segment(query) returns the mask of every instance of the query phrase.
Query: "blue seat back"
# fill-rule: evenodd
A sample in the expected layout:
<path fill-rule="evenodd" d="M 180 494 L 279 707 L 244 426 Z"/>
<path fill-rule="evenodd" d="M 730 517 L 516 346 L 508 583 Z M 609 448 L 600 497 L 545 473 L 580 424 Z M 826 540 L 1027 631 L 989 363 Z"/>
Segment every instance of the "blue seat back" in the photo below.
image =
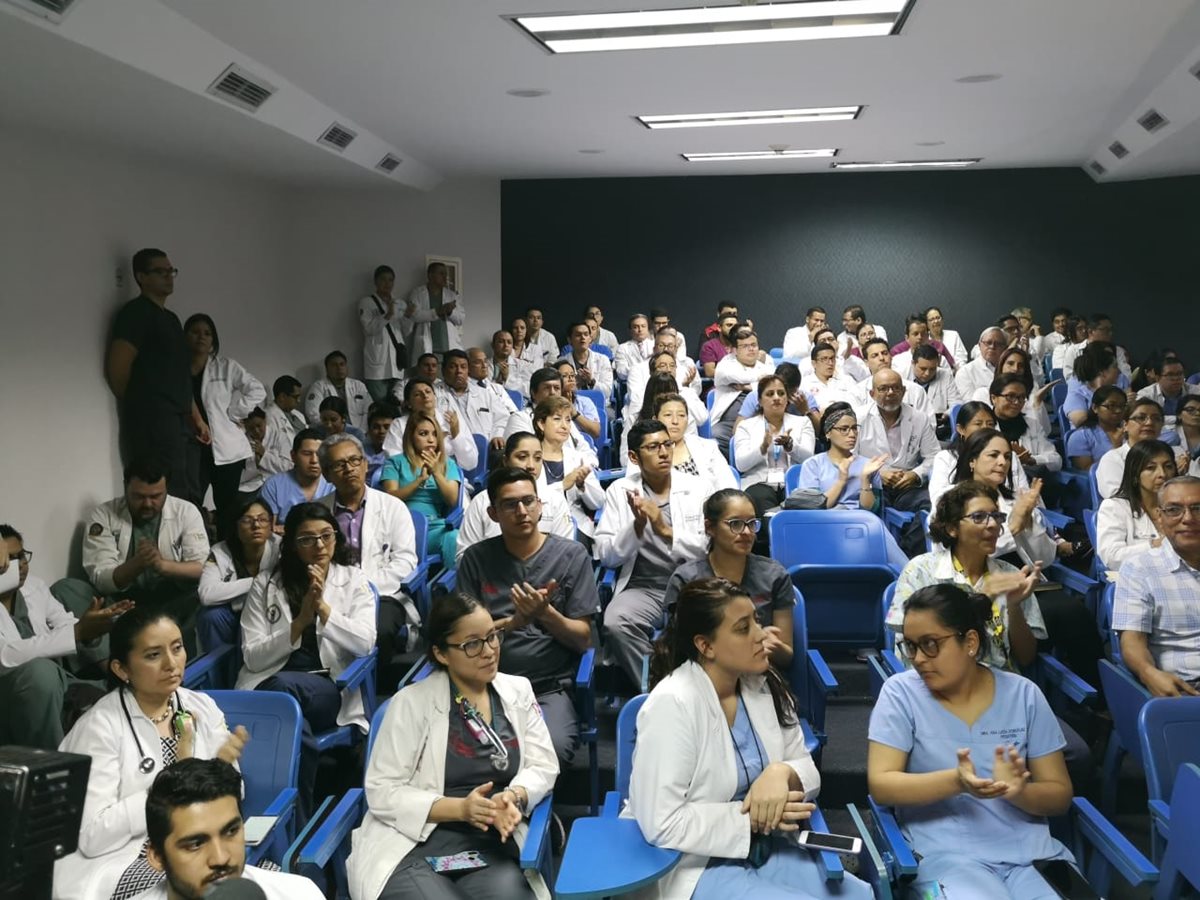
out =
<path fill-rule="evenodd" d="M 526 401 L 522 394 L 516 390 L 505 388 L 506 392 L 509 396 L 518 411 L 525 409 Z"/>
<path fill-rule="evenodd" d="M 783 360 L 784 356 L 784 351 L 782 347 L 774 347 L 769 350 L 770 357 L 777 363 Z"/>
<path fill-rule="evenodd" d="M 769 530 L 771 555 L 786 568 L 799 564 L 813 564 L 855 566 L 888 563 L 888 552 L 882 519 L 868 511 L 833 509 L 829 510 L 781 510 L 770 519 Z"/>
<path fill-rule="evenodd" d="M 637 735 L 637 715 L 648 695 L 643 694 L 635 697 L 626 702 L 619 712 L 616 731 L 616 747 L 615 782 L 614 787 L 623 801 L 628 799 L 630 778 L 632 769 L 633 753 Z"/>
<path fill-rule="evenodd" d="M 963 403 L 959 403 L 951 406 L 948 411 L 948 420 L 951 426 L 951 436 L 953 437 L 955 433 L 954 426 L 957 420 L 958 413 Z"/>
<path fill-rule="evenodd" d="M 799 463 L 789 466 L 785 473 L 785 488 L 786 494 L 790 494 L 800 486 L 800 478 L 802 467 Z"/>
<path fill-rule="evenodd" d="M 364 756 L 364 773 L 369 761 L 375 740 L 380 731 L 386 713 L 392 699 L 389 698 L 379 705 L 371 719 L 370 730 L 367 736 L 366 752 Z"/>
<path fill-rule="evenodd" d="M 412 518 L 414 529 L 414 537 L 416 548 L 416 552 L 418 563 L 424 562 L 427 554 L 426 550 L 428 531 L 428 522 L 425 514 L 418 510 L 410 509 L 410 514 Z"/>
<path fill-rule="evenodd" d="M 484 435 L 474 434 L 472 435 L 477 451 L 477 463 L 472 469 L 462 469 L 462 474 L 465 481 L 475 484 L 486 478 L 488 454 L 488 440 Z"/>
<path fill-rule="evenodd" d="M 1196 837 L 1200 832 L 1200 767 L 1192 762 L 1182 766 L 1177 775 L 1174 788 L 1170 796 L 1171 837 L 1161 868 L 1161 879 L 1155 890 L 1154 900 L 1171 900 L 1184 896 L 1195 896 L 1195 891 L 1200 890 L 1200 853 L 1196 852 Z M 1192 892 L 1184 892 L 1189 885 Z"/>
<path fill-rule="evenodd" d="M 1091 503 L 1094 510 L 1098 510 L 1100 503 L 1103 498 L 1100 495 L 1097 478 L 1097 459 L 1088 471 L 1088 479 Z"/>
<path fill-rule="evenodd" d="M 699 436 L 706 438 L 712 438 L 711 430 L 712 426 L 711 416 L 715 398 L 715 387 L 711 387 L 705 397 L 708 416 L 705 420 L 697 425 L 697 432 Z"/>
<path fill-rule="evenodd" d="M 887 615 L 893 605 L 896 586 L 896 582 L 891 582 L 884 590 L 881 596 L 881 610 L 885 624 Z M 893 650 L 894 646 L 893 633 L 884 625 L 884 643 L 879 649 Z"/>
<path fill-rule="evenodd" d="M 1055 384 L 1051 389 L 1051 397 L 1054 410 L 1060 409 L 1065 401 L 1068 389 L 1068 385 L 1064 379 Z M 1056 370 L 1060 372 L 1058 378 L 1061 378 L 1061 370 Z"/>
<path fill-rule="evenodd" d="M 1102 658 L 1098 663 L 1101 687 L 1113 721 L 1113 728 L 1122 749 L 1135 759 L 1136 763 L 1143 764 L 1140 737 L 1138 733 L 1140 711 L 1150 697 L 1148 692 L 1129 671 Z"/>
<path fill-rule="evenodd" d="M 1187 384 L 1192 385 L 1200 385 L 1200 371 L 1191 375 L 1187 379 Z"/>
<path fill-rule="evenodd" d="M 1149 800 L 1170 800 L 1179 767 L 1186 763 L 1200 763 L 1200 697 L 1152 698 L 1142 706 L 1138 719 L 1138 730 L 1141 741 L 1143 763 L 1146 773 Z"/>
<path fill-rule="evenodd" d="M 245 788 L 244 811 L 247 816 L 259 814 L 269 806 L 283 788 L 298 787 L 298 771 L 303 717 L 298 703 L 290 694 L 274 691 L 257 691 L 219 690 L 206 693 L 221 709 L 230 732 L 240 724 L 250 733 L 250 741 L 239 762 Z"/>

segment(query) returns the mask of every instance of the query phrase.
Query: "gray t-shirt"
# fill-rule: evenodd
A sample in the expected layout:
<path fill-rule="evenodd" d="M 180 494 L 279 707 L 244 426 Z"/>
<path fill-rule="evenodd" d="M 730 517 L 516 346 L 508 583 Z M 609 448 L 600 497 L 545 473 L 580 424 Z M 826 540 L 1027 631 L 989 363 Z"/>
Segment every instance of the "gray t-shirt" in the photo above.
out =
<path fill-rule="evenodd" d="M 549 598 L 552 605 L 567 618 L 582 619 L 599 613 L 599 600 L 590 555 L 580 544 L 552 535 L 547 535 L 542 548 L 527 560 L 516 559 L 507 550 L 502 536 L 493 537 L 473 545 L 465 551 L 458 567 L 458 589 L 480 600 L 496 619 L 510 617 L 515 611 L 511 598 L 511 585 L 525 582 L 540 587 L 553 580 L 558 581 L 558 590 Z M 506 635 L 500 654 L 500 669 L 506 673 L 524 676 L 535 684 L 535 690 L 543 689 L 539 682 L 571 678 L 578 663 L 578 654 L 557 640 L 538 623 L 533 623 Z"/>
<path fill-rule="evenodd" d="M 648 588 L 659 590 L 674 569 L 676 564 L 671 552 L 671 548 L 647 523 L 642 536 L 642 545 L 635 560 L 634 567 L 626 587 Z M 669 494 L 659 498 L 643 486 L 642 492 L 645 498 L 657 501 L 662 518 L 668 526 L 672 526 Z"/>
<path fill-rule="evenodd" d="M 774 559 L 752 554 L 748 558 L 741 585 L 754 604 L 756 618 L 763 627 L 773 624 L 773 615 L 776 610 L 792 610 L 795 605 L 795 596 L 792 582 L 785 569 Z M 669 609 L 677 600 L 680 592 L 690 581 L 714 577 L 713 570 L 707 556 L 678 565 L 668 581 L 663 606 Z"/>

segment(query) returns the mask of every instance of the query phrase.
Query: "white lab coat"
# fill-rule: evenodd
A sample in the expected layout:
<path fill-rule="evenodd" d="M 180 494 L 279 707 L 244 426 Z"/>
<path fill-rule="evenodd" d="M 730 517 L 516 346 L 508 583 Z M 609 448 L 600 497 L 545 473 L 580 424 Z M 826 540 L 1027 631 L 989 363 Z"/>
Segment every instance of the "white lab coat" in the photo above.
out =
<path fill-rule="evenodd" d="M 751 834 L 749 814 L 742 812 L 742 801 L 735 800 L 739 768 L 725 715 L 710 679 L 698 664 L 686 661 L 653 689 L 637 716 L 638 739 L 634 749 L 628 803 L 623 815 L 635 818 L 645 838 L 653 845 L 683 852 L 679 864 L 664 877 L 635 896 L 679 900 L 690 898 L 710 859 L 745 859 L 749 854 Z M 779 724 L 769 689 L 763 676 L 745 676 L 740 679 L 740 692 L 746 711 L 768 763 L 784 763 L 793 769 L 802 783 L 805 801 L 814 801 L 820 791 L 820 776 L 806 748 L 799 724 L 785 728 Z"/>
<path fill-rule="evenodd" d="M 981 357 L 977 357 L 959 368 L 955 376 L 955 380 L 960 394 L 964 397 L 970 397 L 980 388 L 990 388 L 996 374 L 995 367 L 988 363 Z"/>
<path fill-rule="evenodd" d="M 617 349 L 620 343 L 613 332 L 600 326 L 595 343 L 606 347 L 615 355 Z"/>
<path fill-rule="evenodd" d="M 347 406 L 351 424 L 365 433 L 368 428 L 368 414 L 371 398 L 364 382 L 347 376 L 344 384 Z M 337 389 L 328 378 L 321 378 L 312 384 L 305 395 L 304 408 L 308 423 L 315 428 L 320 426 L 319 404 L 327 397 L 339 396 Z"/>
<path fill-rule="evenodd" d="M 584 464 L 593 467 L 582 483 L 564 491 L 562 482 L 549 486 L 553 490 L 557 490 L 563 494 L 568 508 L 579 533 L 591 537 L 595 532 L 594 512 L 602 507 L 605 501 L 605 491 L 599 481 L 595 471 L 597 464 L 595 456 L 580 449 L 568 442 L 562 446 L 563 476 Z"/>
<path fill-rule="evenodd" d="M 323 624 L 317 616 L 316 627 L 320 660 L 335 678 L 356 659 L 369 653 L 376 643 L 376 603 L 366 576 L 360 568 L 330 563 L 325 582 L 323 598 L 332 608 L 328 621 Z M 260 683 L 281 670 L 292 652 L 300 647 L 301 640 L 290 641 L 292 614 L 279 574 L 267 571 L 254 578 L 241 618 L 243 663 L 236 682 L 236 690 L 252 690 Z M 369 729 L 359 689 L 342 691 L 338 725 L 355 725 L 365 734 Z"/>
<path fill-rule="evenodd" d="M 770 480 L 767 460 L 760 448 L 766 432 L 766 418 L 760 414 L 741 420 L 736 429 L 733 437 L 735 462 L 741 475 L 742 488 Z M 784 474 L 790 465 L 798 465 L 814 454 L 816 437 L 813 427 L 807 416 L 800 416 L 784 413 L 783 432 L 791 432 L 793 443 L 790 453 L 781 453 L 775 484 L 782 487 L 784 482 Z"/>
<path fill-rule="evenodd" d="M 388 328 L 399 343 L 405 344 L 403 316 L 406 306 L 402 299 L 394 298 L 391 317 L 387 315 L 387 302 L 373 294 L 359 300 L 357 308 L 358 316 L 364 335 L 363 352 L 363 376 L 369 380 L 380 380 L 401 378 L 405 371 L 397 364 L 395 349 Z"/>
<path fill-rule="evenodd" d="M 857 401 L 854 381 L 845 377 L 836 374 L 824 383 L 813 373 L 802 377 L 800 388 L 817 410 L 823 410 L 833 402 L 843 402 L 855 405 Z"/>
<path fill-rule="evenodd" d="M 810 355 L 812 345 L 809 331 L 806 325 L 789 328 L 785 333 L 782 346 L 784 359 L 802 359 Z"/>
<path fill-rule="evenodd" d="M 958 453 L 955 449 L 947 448 L 938 452 L 934 459 L 929 475 L 928 490 L 931 507 L 931 516 L 936 512 L 938 500 L 953 484 L 952 480 L 957 466 Z M 1028 477 L 1014 454 L 1010 457 L 1010 469 L 1012 473 L 1014 494 L 1018 496 L 1029 489 Z"/>
<path fill-rule="evenodd" d="M 239 577 L 227 541 L 222 541 L 213 546 L 202 572 L 198 589 L 199 602 L 205 606 L 229 605 L 235 612 L 240 612 L 254 580 L 253 576 Z M 279 557 L 281 537 L 272 533 L 264 547 L 259 566 L 259 572 L 269 572 L 273 570 Z"/>
<path fill-rule="evenodd" d="M 685 432 L 683 440 L 694 463 L 699 471 L 701 480 L 712 487 L 713 491 L 729 488 L 737 489 L 739 484 L 730 467 L 727 457 L 722 455 L 716 440 Z"/>
<path fill-rule="evenodd" d="M 456 561 L 460 560 L 468 548 L 487 539 L 501 535 L 500 525 L 487 514 L 491 501 L 485 489 L 471 499 L 464 513 L 462 524 L 459 529 L 456 550 Z M 553 534 L 571 541 L 576 537 L 576 526 L 564 495 L 558 487 L 546 484 L 544 476 L 537 481 L 537 493 L 543 505 L 537 529 L 545 534 Z"/>
<path fill-rule="evenodd" d="M 753 366 L 745 366 L 739 362 L 734 354 L 730 354 L 719 362 L 714 372 L 714 388 L 715 395 L 710 414 L 710 420 L 713 424 L 718 422 L 740 394 L 740 385 L 747 384 L 753 389 L 761 379 L 775 371 L 775 362 L 769 358 L 765 361 L 756 361 Z"/>
<path fill-rule="evenodd" d="M 266 452 L 259 464 L 260 468 L 273 474 L 284 471 L 288 471 L 294 466 L 291 457 L 292 445 L 297 432 L 309 427 L 303 413 L 298 408 L 286 413 L 272 402 L 265 408 L 267 425 L 264 445 Z"/>
<path fill-rule="evenodd" d="M 113 572 L 129 558 L 133 522 L 125 497 L 119 497 L 99 505 L 89 515 L 83 536 L 82 565 L 97 593 L 108 595 L 120 592 L 113 580 Z M 162 558 L 177 562 L 205 562 L 210 551 L 206 528 L 198 510 L 189 502 L 168 495 L 163 506 L 157 545 Z"/>
<path fill-rule="evenodd" d="M 619 569 L 615 592 L 619 593 L 629 581 L 644 541 L 660 541 L 648 524 L 639 540 L 634 527 L 634 516 L 628 501 L 630 491 L 646 496 L 641 471 L 632 467 L 626 475 L 612 483 L 605 493 L 603 511 L 595 531 L 594 557 L 605 567 Z M 707 537 L 704 531 L 703 504 L 716 488 L 698 478 L 672 471 L 669 498 L 673 539 L 669 552 L 677 565 L 699 558 L 707 552 Z"/>
<path fill-rule="evenodd" d="M 1111 498 L 1119 488 L 1124 475 L 1125 463 L 1130 450 L 1130 446 L 1128 442 L 1107 451 L 1094 464 L 1098 491 L 1100 499 Z"/>
<path fill-rule="evenodd" d="M 400 597 L 402 583 L 416 568 L 418 561 L 415 530 L 410 511 L 404 502 L 385 492 L 368 487 L 365 496 L 365 507 L 360 535 L 360 566 L 368 579 L 383 597 Z M 336 503 L 336 490 L 318 500 L 333 513 Z"/>
<path fill-rule="evenodd" d="M 935 372 L 934 377 L 928 385 L 923 386 L 918 382 L 913 382 L 923 390 L 929 403 L 929 412 L 937 414 L 946 414 L 952 406 L 963 402 L 953 374 L 948 367 L 944 368 L 939 367 Z"/>
<path fill-rule="evenodd" d="M 506 441 L 514 434 L 521 432 L 536 434 L 533 425 L 533 410 L 527 407 L 516 411 L 510 415 L 504 431 L 504 437 Z M 572 420 L 571 427 L 571 437 L 566 446 L 570 446 L 580 454 L 593 468 L 598 466 L 598 457 L 594 449 Z"/>
<path fill-rule="evenodd" d="M 47 658 L 56 659 L 76 653 L 74 629 L 78 619 L 56 600 L 43 580 L 29 575 L 20 590 L 27 609 L 29 621 L 34 633 L 31 638 L 22 638 L 7 608 L 0 604 L 0 675 L 35 659 Z"/>
<path fill-rule="evenodd" d="M 408 346 L 410 357 L 415 361 L 421 354 L 433 352 L 432 337 L 432 323 L 438 320 L 437 310 L 430 308 L 428 285 L 421 285 L 411 291 L 406 299 L 416 307 L 411 318 L 407 314 L 407 305 L 403 305 L 402 330 L 401 340 Z M 445 286 L 442 293 L 442 303 L 456 302 L 455 309 L 446 317 L 448 349 L 463 349 L 461 330 L 465 320 L 465 309 L 461 295 Z"/>
<path fill-rule="evenodd" d="M 654 339 L 649 337 L 640 341 L 628 340 L 620 344 L 614 354 L 614 368 L 617 378 L 628 379 L 631 369 L 640 363 L 645 363 L 652 354 L 654 346 Z"/>
<path fill-rule="evenodd" d="M 529 358 L 535 363 L 535 367 L 539 367 L 549 365 L 562 356 L 561 348 L 554 335 L 543 327 L 538 332 L 536 336 L 527 336 L 526 343 L 526 348 L 532 348 Z"/>
<path fill-rule="evenodd" d="M 640 361 L 631 367 L 628 371 L 626 400 L 623 413 L 624 419 L 628 422 L 636 421 L 642 408 L 646 387 L 651 376 L 649 361 Z M 689 411 L 700 410 L 698 421 L 703 422 L 708 420 L 708 409 L 700 397 L 701 378 L 697 375 L 690 384 L 684 386 L 684 381 L 695 367 L 690 358 L 684 357 L 676 361 L 675 379 L 681 395 L 689 406 Z"/>
<path fill-rule="evenodd" d="M 1002 527 L 994 555 L 1000 557 L 1016 551 L 1025 564 L 1032 565 L 1040 561 L 1045 568 L 1055 562 L 1057 557 L 1057 548 L 1054 536 L 1048 531 L 1042 511 L 1043 505 L 1039 499 L 1038 507 L 1033 510 L 1029 523 L 1019 535 L 1013 535 L 1010 529 L 1014 501 L 1006 498 L 1001 494 L 998 508 L 1010 518 Z"/>
<path fill-rule="evenodd" d="M 459 431 L 457 437 L 452 437 L 446 412 L 447 407 L 442 406 L 437 411 L 440 426 L 444 435 L 444 451 L 447 457 L 453 458 L 464 471 L 474 469 L 478 462 L 478 451 L 471 432 L 459 415 Z M 403 414 L 393 420 L 383 444 L 383 451 L 389 456 L 404 455 L 405 451 L 403 443 L 404 432 L 409 418 L 408 414 Z"/>
<path fill-rule="evenodd" d="M 944 329 L 943 334 L 940 340 L 947 350 L 955 360 L 956 365 L 960 367 L 968 361 L 968 354 L 965 346 L 958 332 L 950 329 Z"/>
<path fill-rule="evenodd" d="M 108 900 L 124 869 L 137 858 L 146 835 L 145 805 L 147 792 L 156 775 L 164 769 L 158 729 L 141 710 L 133 696 L 123 689 L 111 690 L 77 721 L 58 749 L 91 757 L 92 762 L 82 814 L 78 851 L 58 861 L 54 866 L 53 891 L 54 900 Z M 183 709 L 192 714 L 195 724 L 194 757 L 202 759 L 213 759 L 230 736 L 223 714 L 208 696 L 180 687 L 176 692 Z M 138 768 L 143 756 L 153 759 L 156 767 L 147 775 Z M 123 692 L 133 731 L 126 720 L 120 700 Z"/>
<path fill-rule="evenodd" d="M 858 342 L 856 335 L 844 331 L 836 335 L 839 358 L 845 350 L 848 345 L 853 346 L 857 346 Z M 888 339 L 886 330 L 880 324 L 872 324 L 877 339 L 887 341 Z"/>
<path fill-rule="evenodd" d="M 576 362 L 572 351 L 566 358 L 577 368 L 581 366 L 588 368 L 596 382 L 590 389 L 598 390 L 602 393 L 606 405 L 611 403 L 613 388 L 613 370 L 611 361 L 601 353 L 588 349 L 587 356 L 583 362 Z"/>
<path fill-rule="evenodd" d="M 368 811 L 361 826 L 354 831 L 347 870 L 351 896 L 359 900 L 376 900 L 396 866 L 417 844 L 428 839 L 437 825 L 428 821 L 431 806 L 444 796 L 450 709 L 449 676 L 440 668 L 423 680 L 406 687 L 393 697 L 378 731 L 364 781 Z M 559 768 L 553 745 L 528 679 L 498 672 L 492 684 L 516 735 L 520 752 L 520 767 L 510 783 L 527 791 L 530 811 L 553 789 Z M 525 873 L 538 900 L 550 900 L 550 892 L 538 873 Z M 518 847 L 524 846 L 529 827 L 523 820 L 512 835 Z"/>
<path fill-rule="evenodd" d="M 905 389 L 903 402 L 914 410 L 932 415 L 932 410 L 927 392 L 913 381 L 901 378 Z M 857 415 L 861 418 L 874 402 L 870 392 L 873 387 L 873 377 L 869 377 L 856 383 L 850 390 Z"/>
<path fill-rule="evenodd" d="M 214 463 L 220 465 L 240 461 L 252 456 L 250 444 L 240 423 L 252 410 L 265 402 L 267 395 L 263 384 L 236 361 L 215 354 L 207 361 L 202 378 L 201 394 L 210 430 Z"/>
<path fill-rule="evenodd" d="M 900 430 L 900 455 L 893 456 L 889 445 L 886 426 L 876 405 L 872 402 L 863 413 L 858 416 L 860 428 L 859 439 L 856 449 L 857 454 L 869 458 L 885 454 L 889 457 L 888 468 L 915 472 L 923 483 L 928 481 L 934 459 L 940 451 L 931 416 L 915 410 L 906 404 L 902 404 L 898 426 Z"/>
<path fill-rule="evenodd" d="M 502 385 L 503 389 L 515 391 L 528 399 L 530 387 L 530 380 L 535 367 L 528 360 L 511 354 L 507 361 L 509 366 L 507 378 Z M 492 383 L 498 383 L 499 375 L 498 365 L 494 357 L 490 360 L 492 375 Z"/>
<path fill-rule="evenodd" d="M 1124 561 L 1152 549 L 1151 541 L 1160 536 L 1155 524 L 1147 514 L 1135 516 L 1127 499 L 1111 497 L 1102 500 L 1096 515 L 1097 556 L 1106 569 L 1114 572 L 1118 571 Z"/>
<path fill-rule="evenodd" d="M 493 436 L 503 437 L 503 431 L 507 424 L 508 418 L 517 408 L 506 386 L 502 386 L 489 379 L 476 381 L 472 380 L 472 384 L 477 387 L 488 396 L 490 405 L 499 422 L 499 432 Z"/>
<path fill-rule="evenodd" d="M 707 406 L 697 393 L 690 390 L 684 390 L 679 393 L 687 407 L 688 418 L 685 430 L 685 437 L 698 437 L 698 427 L 708 421 L 709 413 Z M 628 438 L 629 424 L 640 419 L 645 382 L 642 381 L 642 390 L 635 399 L 633 393 L 627 394 L 627 401 L 623 416 L 626 426 L 622 429 L 618 460 L 627 466 L 631 464 L 628 460 Z M 643 363 L 641 369 L 648 365 Z"/>
<path fill-rule="evenodd" d="M 482 386 L 476 381 L 469 381 L 467 388 L 461 395 L 440 380 L 435 386 L 436 401 L 439 408 L 452 410 L 458 415 L 460 426 L 473 434 L 481 435 L 489 441 L 497 437 L 502 437 L 509 416 L 515 407 L 506 393 L 502 400 L 496 394 Z"/>

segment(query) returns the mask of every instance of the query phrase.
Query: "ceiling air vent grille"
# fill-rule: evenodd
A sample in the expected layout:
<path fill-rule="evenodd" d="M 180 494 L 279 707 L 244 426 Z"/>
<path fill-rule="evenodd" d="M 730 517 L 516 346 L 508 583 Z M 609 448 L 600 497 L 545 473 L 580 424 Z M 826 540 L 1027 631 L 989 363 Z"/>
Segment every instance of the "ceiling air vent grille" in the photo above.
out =
<path fill-rule="evenodd" d="M 1148 132 L 1152 134 L 1168 124 L 1168 120 L 1156 110 L 1150 109 L 1137 119 L 1138 124 Z"/>
<path fill-rule="evenodd" d="M 1106 173 L 1106 169 L 1099 161 L 1092 161 L 1089 165 L 1089 167 L 1096 176 L 1104 176 Z"/>
<path fill-rule="evenodd" d="M 388 173 L 394 172 L 404 161 L 390 153 L 388 153 L 378 162 L 376 168 Z"/>
<path fill-rule="evenodd" d="M 335 122 L 328 127 L 318 139 L 318 143 L 323 144 L 339 151 L 343 151 L 357 138 L 357 133 L 350 129 Z"/>
<path fill-rule="evenodd" d="M 276 88 L 238 65 L 231 63 L 207 89 L 207 93 L 248 111 L 256 112 L 268 98 L 275 93 Z"/>
<path fill-rule="evenodd" d="M 1127 148 L 1119 141 L 1114 141 L 1108 148 L 1111 154 L 1117 159 L 1122 159 L 1130 153 Z"/>
<path fill-rule="evenodd" d="M 71 6 L 73 6 L 76 0 L 7 0 L 10 4 L 46 19 L 56 24 L 60 23 Z"/>

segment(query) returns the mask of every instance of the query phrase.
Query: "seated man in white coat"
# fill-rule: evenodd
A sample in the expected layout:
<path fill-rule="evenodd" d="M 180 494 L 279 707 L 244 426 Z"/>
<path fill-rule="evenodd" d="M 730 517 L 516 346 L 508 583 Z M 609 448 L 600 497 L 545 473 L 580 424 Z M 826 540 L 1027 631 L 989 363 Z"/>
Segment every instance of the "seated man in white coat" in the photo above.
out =
<path fill-rule="evenodd" d="M 929 411 L 934 417 L 939 437 L 948 437 L 950 429 L 948 417 L 950 408 L 963 402 L 955 381 L 953 371 L 947 366 L 941 364 L 941 354 L 930 344 L 922 344 L 911 351 L 912 357 L 912 381 L 924 391 L 929 404 Z"/>
<path fill-rule="evenodd" d="M 760 358 L 758 337 L 752 330 L 745 328 L 734 333 L 735 352 L 721 360 L 716 367 L 714 378 L 714 393 L 710 416 L 712 438 L 717 441 L 722 453 L 727 456 L 729 444 L 742 403 L 748 395 L 754 391 L 760 379 L 775 370 L 775 362 L 768 357 L 765 361 Z"/>
<path fill-rule="evenodd" d="M 502 445 L 504 431 L 510 414 L 515 408 L 506 394 L 502 399 L 472 378 L 468 353 L 461 350 L 450 350 L 444 355 L 442 367 L 442 380 L 435 385 L 435 392 L 439 408 L 453 411 L 458 417 L 459 421 L 470 433 L 484 437 L 494 449 Z"/>
<path fill-rule="evenodd" d="M 494 384 L 506 390 L 516 391 L 527 398 L 529 391 L 529 380 L 534 368 L 530 364 L 513 353 L 513 340 L 511 332 L 502 329 L 493 333 L 491 345 L 492 353 L 487 377 Z"/>
<path fill-rule="evenodd" d="M 560 356 L 560 347 L 554 335 L 543 327 L 544 321 L 543 310 L 539 307 L 533 306 L 526 310 L 525 319 L 528 330 L 526 340 L 526 345 L 537 349 L 540 353 L 540 361 L 547 366 Z"/>
<path fill-rule="evenodd" d="M 893 370 L 890 349 L 884 339 L 874 338 L 864 344 L 864 352 L 867 366 L 871 376 L 855 384 L 850 392 L 858 415 L 862 417 L 864 408 L 870 405 L 872 399 L 873 379 L 875 374 L 882 370 Z M 913 382 L 900 375 L 902 385 L 904 389 L 903 398 L 904 403 L 919 411 L 929 413 L 929 399 L 925 391 Z"/>
<path fill-rule="evenodd" d="M 628 325 L 629 339 L 619 345 L 614 356 L 614 370 L 616 377 L 623 380 L 628 379 L 631 368 L 648 360 L 654 349 L 654 340 L 651 335 L 649 318 L 644 314 L 639 313 L 630 317 Z"/>
<path fill-rule="evenodd" d="M 505 430 L 509 416 L 516 411 L 516 407 L 505 385 L 496 382 L 492 377 L 492 365 L 482 348 L 473 347 L 467 349 L 468 365 L 468 375 L 473 386 L 478 387 L 486 398 L 495 426 L 492 431 L 490 443 L 492 451 L 500 452 L 503 448 Z M 528 392 L 528 378 L 526 378 L 524 394 Z"/>
<path fill-rule="evenodd" d="M 396 656 L 409 648 L 420 624 L 420 617 L 415 605 L 403 590 L 403 582 L 417 566 L 418 558 L 413 520 L 406 504 L 385 492 L 367 487 L 365 452 L 357 439 L 345 433 L 325 438 L 318 451 L 322 471 L 335 490 L 319 500 L 331 510 L 356 562 L 379 593 L 380 601 L 377 619 L 380 681 L 385 684 L 397 683 L 403 672 L 394 670 Z"/>
<path fill-rule="evenodd" d="M 1008 337 L 1000 326 L 989 326 L 981 332 L 977 345 L 978 355 L 965 365 L 960 366 L 955 376 L 956 384 L 962 398 L 971 398 L 981 388 L 989 388 L 996 374 L 996 367 L 1002 354 L 1009 344 Z"/>
<path fill-rule="evenodd" d="M 291 466 L 290 453 L 295 434 L 309 426 L 304 414 L 300 408 L 303 384 L 291 375 L 283 375 L 276 379 L 273 385 L 273 401 L 264 408 L 266 416 L 266 430 L 263 440 L 265 448 L 280 467 L 271 471 L 270 475 L 286 470 Z"/>
<path fill-rule="evenodd" d="M 665 589 L 668 578 L 679 564 L 701 558 L 707 551 L 707 539 L 704 532 L 703 503 L 716 488 L 700 479 L 672 469 L 674 442 L 669 439 L 666 425 L 656 420 L 642 420 L 631 426 L 628 437 L 630 467 L 627 475 L 610 484 L 595 537 L 595 555 L 602 566 L 619 569 L 614 596 L 603 617 L 609 655 L 637 686 L 641 683 L 643 657 L 649 652 L 653 631 L 663 622 Z"/>
<path fill-rule="evenodd" d="M 371 396 L 364 382 L 348 376 L 348 365 L 346 355 L 339 350 L 334 350 L 325 357 L 324 363 L 326 376 L 311 385 L 305 398 L 305 417 L 312 427 L 321 427 L 320 404 L 326 397 L 337 396 L 346 402 L 351 425 L 365 432 L 367 425 L 367 414 L 371 400 Z"/>
<path fill-rule="evenodd" d="M 801 359 L 809 356 L 817 332 L 825 327 L 827 323 L 827 315 L 825 309 L 819 306 L 809 307 L 806 313 L 805 325 L 789 328 L 785 333 L 782 346 L 783 356 L 789 359 Z"/>
<path fill-rule="evenodd" d="M 315 883 L 304 877 L 246 865 L 244 822 L 241 809 L 242 779 L 236 768 L 221 760 L 188 757 L 166 767 L 153 781 L 145 801 L 145 817 L 148 842 L 145 855 L 151 867 L 162 872 L 165 879 L 153 888 L 137 895 L 133 900 L 190 900 L 208 895 L 223 882 L 231 889 L 233 878 L 253 883 L 267 900 L 322 900 L 324 895 Z M 237 894 L 230 892 L 229 896 L 256 896 L 252 893 Z"/>
<path fill-rule="evenodd" d="M 613 372 L 611 363 L 607 357 L 590 349 L 592 331 L 586 322 L 576 322 L 569 326 L 568 336 L 570 351 L 566 358 L 575 369 L 577 388 L 585 390 L 598 390 L 603 395 L 605 406 L 611 406 L 613 387 Z"/>

